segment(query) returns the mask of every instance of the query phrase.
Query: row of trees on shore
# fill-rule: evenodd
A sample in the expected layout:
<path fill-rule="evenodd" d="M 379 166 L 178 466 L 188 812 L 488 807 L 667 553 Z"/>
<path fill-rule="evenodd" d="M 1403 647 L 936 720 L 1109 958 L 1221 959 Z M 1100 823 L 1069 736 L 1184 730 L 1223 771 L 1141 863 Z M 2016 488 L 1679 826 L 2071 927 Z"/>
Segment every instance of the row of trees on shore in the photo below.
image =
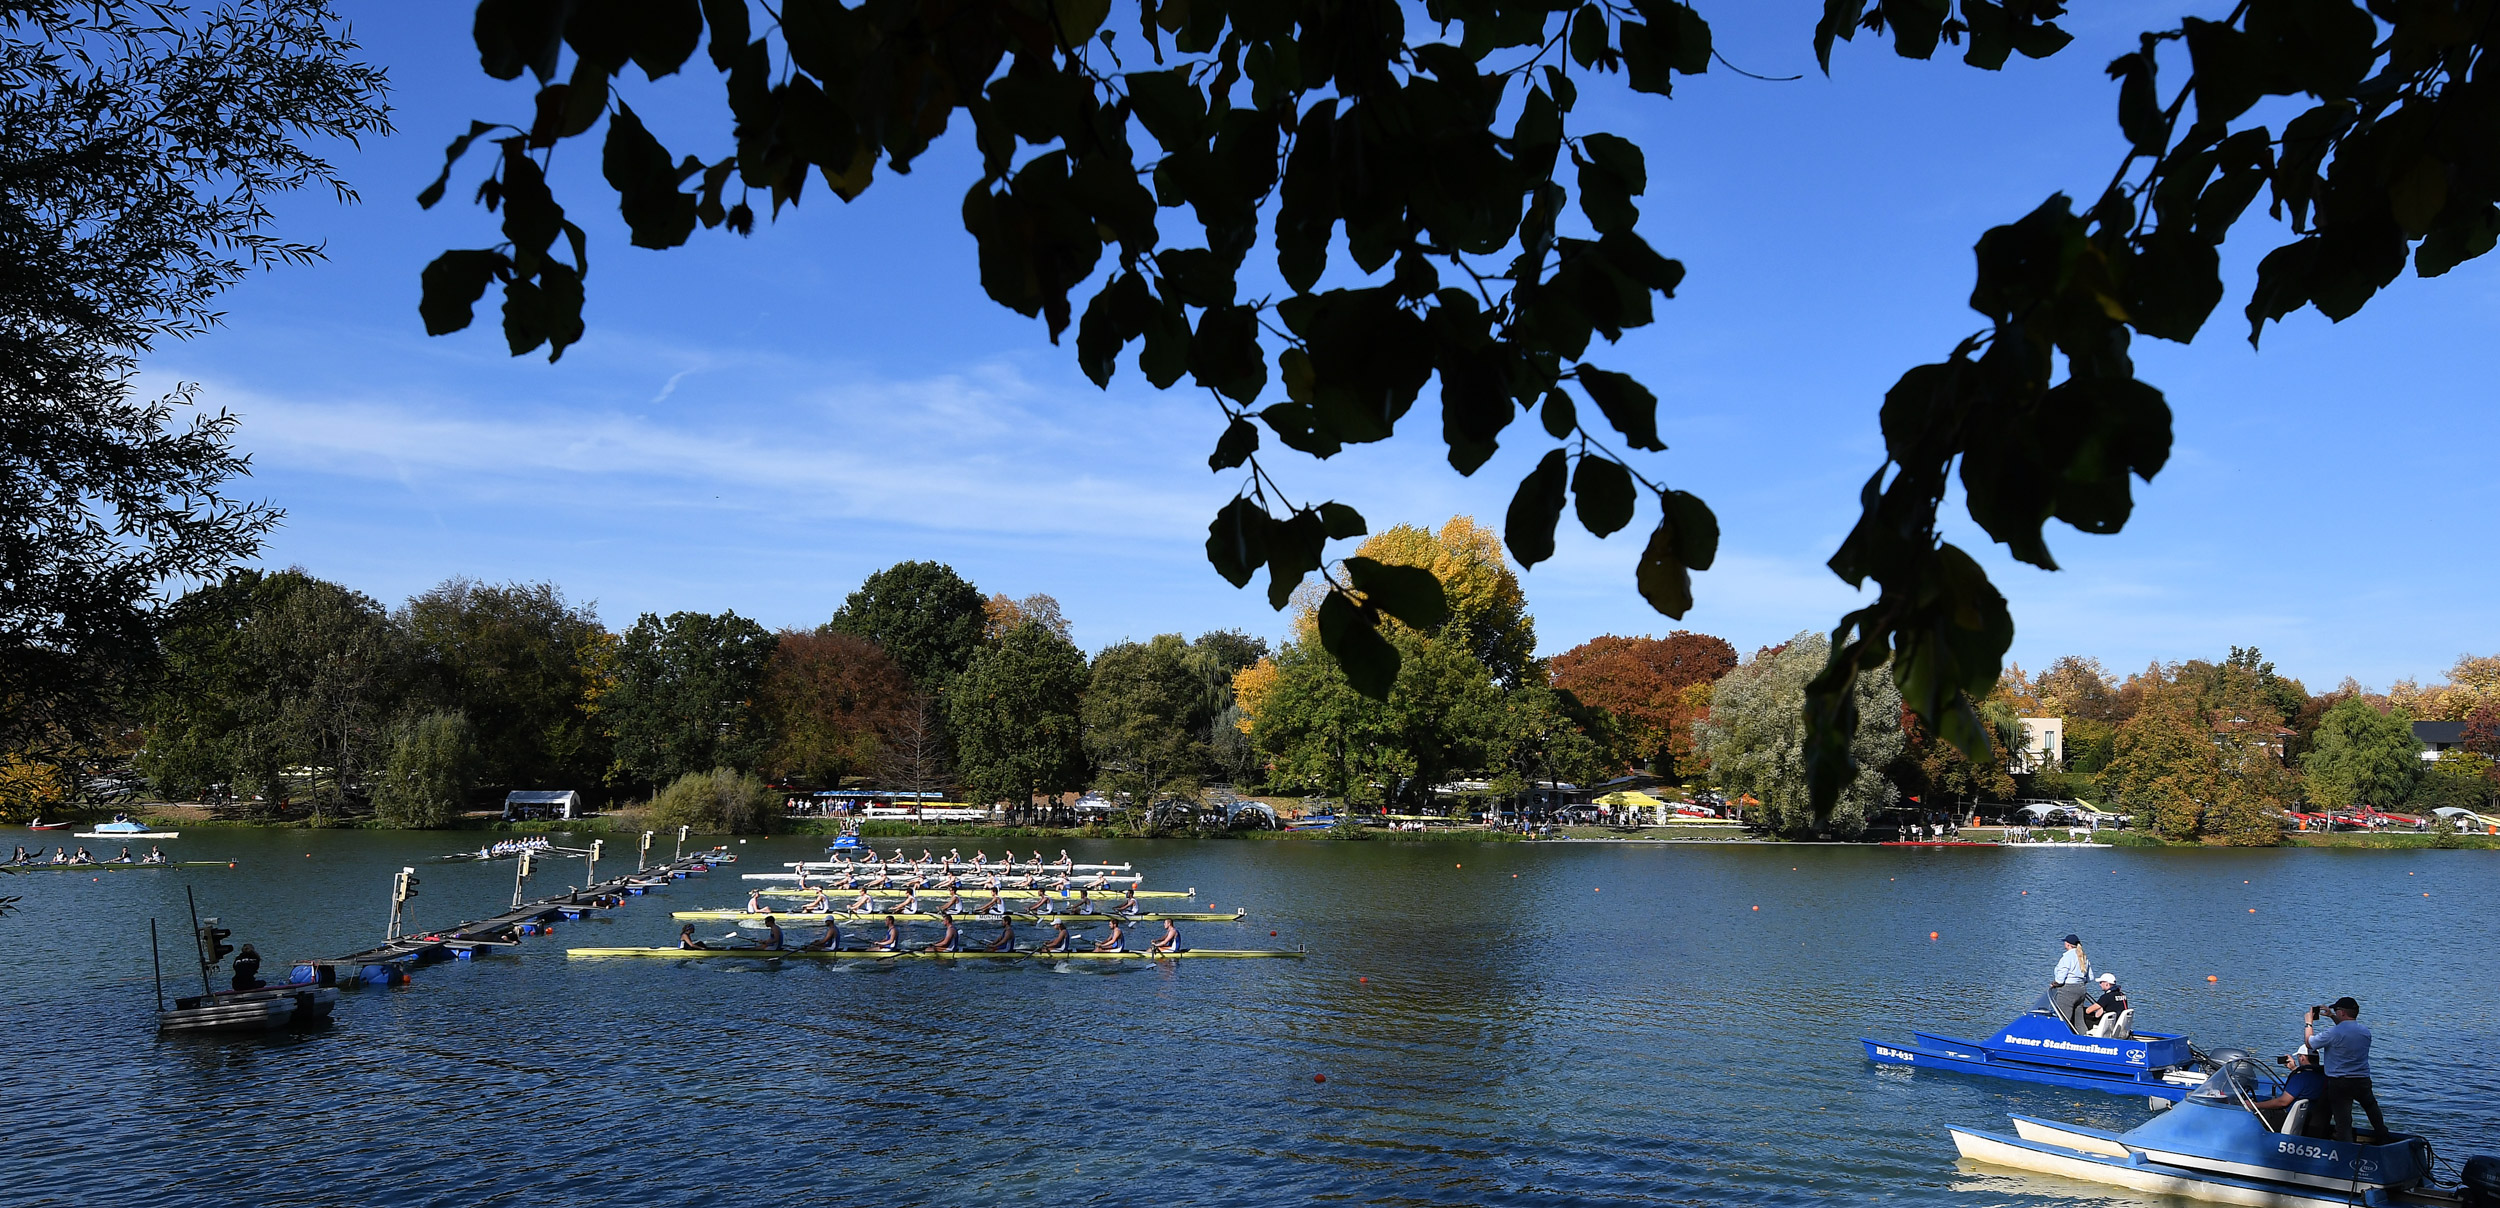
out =
<path fill-rule="evenodd" d="M 2134 814 L 2166 837 L 2273 843 L 2286 808 L 2487 806 L 2500 786 L 2500 657 L 2461 659 L 2443 685 L 2309 692 L 2250 649 L 2114 677 L 2093 659 L 2069 655 L 2035 676 L 2013 667 L 1978 708 L 1990 748 L 1977 758 L 1925 732 L 1883 670 L 1859 678 L 1855 778 L 1828 819 L 1816 819 L 1805 792 L 1803 700 L 1828 648 L 1809 632 L 1746 656 L 1706 633 L 1599 637 L 1542 660 L 1525 594 L 1494 533 L 1461 516 L 1434 530 L 1402 525 L 1363 541 L 1358 556 L 1428 570 L 1442 583 L 1448 616 L 1428 629 L 1390 623 L 1400 671 L 1385 701 L 1362 695 L 1322 645 L 1314 600 L 1296 601 L 1283 645 L 1231 630 L 1117 642 L 1087 656 L 1052 597 L 986 595 L 944 564 L 909 561 L 872 574 L 822 626 L 774 632 L 733 612 L 644 614 L 618 633 L 552 585 L 448 581 L 393 608 L 302 571 L 237 571 L 171 605 L 152 674 L 123 686 L 115 744 L 0 758 L 0 808 L 24 815 L 65 795 L 59 767 L 123 765 L 154 794 L 330 817 L 369 810 L 388 825 L 431 826 L 513 788 L 577 788 L 595 799 L 649 802 L 660 819 L 735 828 L 767 825 L 791 791 L 859 784 L 1018 805 L 1095 788 L 1142 806 L 1224 785 L 1244 792 L 1323 796 L 1363 810 L 1435 811 L 1516 798 L 1536 784 L 1586 784 L 1633 772 L 1750 801 L 1753 819 L 1781 833 L 1855 835 L 1890 809 L 1965 814 L 1974 802 L 2024 795 L 2081 799 Z M 2057 765 L 2024 760 L 2020 718 L 2061 718 L 2067 746 Z M 2416 718 L 2464 723 L 2459 749 L 2425 761 L 2409 727 Z"/>

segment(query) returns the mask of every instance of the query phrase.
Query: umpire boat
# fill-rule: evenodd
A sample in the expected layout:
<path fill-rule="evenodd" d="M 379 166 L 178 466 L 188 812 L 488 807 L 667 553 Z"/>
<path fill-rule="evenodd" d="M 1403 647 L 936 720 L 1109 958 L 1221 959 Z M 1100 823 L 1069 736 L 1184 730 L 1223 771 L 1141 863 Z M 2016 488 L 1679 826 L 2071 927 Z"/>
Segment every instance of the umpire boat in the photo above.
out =
<path fill-rule="evenodd" d="M 1867 1057 L 1878 1064 L 1911 1066 L 2177 1101 L 2206 1080 L 2216 1064 L 2182 1035 L 2131 1030 L 2133 1008 L 2120 1013 L 2108 1037 L 2075 1031 L 2051 1007 L 2044 993 L 2032 1008 L 1984 1040 L 1970 1040 L 1915 1030 L 1907 1043 L 1861 1038 Z"/>
<path fill-rule="evenodd" d="M 2367 1143 L 2318 1136 L 2317 1106 L 2303 1098 L 2282 1109 L 2260 1106 L 2283 1096 L 2283 1076 L 2251 1059 L 2226 1060 L 2176 1107 L 2125 1133 L 2013 1115 L 2014 1135 L 1958 1127 L 1949 1131 L 1961 1156 L 1972 1161 L 2208 1201 L 2268 1208 L 2346 1208 L 2350 1206 L 2500 1206 L 2500 1159 L 2479 1156 L 2465 1163 L 2462 1186 L 2443 1189 L 2433 1181 L 2431 1144 L 2410 1134 L 2371 1134 Z"/>

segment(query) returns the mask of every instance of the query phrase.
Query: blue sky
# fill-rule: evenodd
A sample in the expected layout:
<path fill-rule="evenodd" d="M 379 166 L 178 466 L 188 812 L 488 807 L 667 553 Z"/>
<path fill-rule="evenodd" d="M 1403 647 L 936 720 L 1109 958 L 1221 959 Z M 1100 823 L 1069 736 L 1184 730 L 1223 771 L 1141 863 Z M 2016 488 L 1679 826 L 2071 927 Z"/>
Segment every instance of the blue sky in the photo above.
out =
<path fill-rule="evenodd" d="M 327 262 L 257 275 L 225 296 L 223 329 L 150 356 L 152 378 L 200 382 L 204 401 L 240 413 L 258 491 L 289 511 L 264 561 L 302 567 L 394 603 L 449 576 L 555 582 L 620 628 L 641 611 L 732 609 L 770 625 L 815 625 L 870 571 L 906 558 L 947 561 L 986 591 L 1056 595 L 1087 648 L 1156 632 L 1286 628 L 1258 591 L 1234 591 L 1203 563 L 1204 525 L 1236 485 L 1204 467 L 1223 420 L 1201 394 L 1158 394 L 1129 367 L 1098 391 L 1042 329 L 982 295 L 957 204 L 975 174 L 960 136 L 846 207 L 820 191 L 748 240 L 711 231 L 666 254 L 628 248 L 588 139 L 559 152 L 559 194 L 592 234 L 588 338 L 555 363 L 507 356 L 487 306 L 473 331 L 429 340 L 416 316 L 417 271 L 441 249 L 493 243 L 492 219 L 462 201 L 484 157 L 431 213 L 412 202 L 469 118 L 518 119 L 530 92 L 477 71 L 465 4 L 358 6 L 358 36 L 393 77 L 398 135 L 336 154 L 364 203 L 296 196 L 278 208 L 284 233 L 327 243 Z M 1680 82 L 1674 100 L 1590 91 L 1573 128 L 1624 133 L 1649 151 L 1642 234 L 1691 273 L 1657 324 L 1591 356 L 1656 388 L 1669 449 L 1644 467 L 1714 504 L 1726 536 L 1693 613 L 1678 624 L 1649 611 L 1630 586 L 1642 527 L 1601 542 L 1567 527 L 1556 558 L 1524 576 L 1547 655 L 1601 633 L 1713 632 L 1746 649 L 1832 623 L 1856 597 L 1821 565 L 1853 520 L 1855 490 L 1881 459 L 1874 409 L 1892 379 L 1979 326 L 1966 304 L 1973 240 L 2057 191 L 2094 192 L 2121 154 L 2102 65 L 2181 6 L 2103 3 L 2068 21 L 2079 42 L 2054 59 L 1981 74 L 1952 59 L 1904 62 L 1873 42 L 1840 48 L 1831 79 L 1813 71 L 1810 0 L 1702 4 L 1730 61 L 1782 83 L 1717 71 Z M 1952 538 L 1980 555 L 2015 607 L 2019 663 L 2090 653 L 2119 671 L 2254 644 L 2312 687 L 2436 677 L 2459 653 L 2500 648 L 2488 522 L 2500 509 L 2494 474 L 2495 269 L 2481 261 L 2429 282 L 2409 278 L 2341 326 L 2304 311 L 2251 350 L 2238 314 L 2254 262 L 2279 236 L 2260 220 L 2225 250 L 2231 293 L 2195 347 L 2139 344 L 2139 365 L 2176 411 L 2175 453 L 2121 536 L 2051 530 L 2061 574 L 2014 565 L 1964 520 Z M 1516 480 L 1551 443 L 1527 420 L 1473 479 L 1447 468 L 1429 394 L 1399 439 L 1320 462 L 1280 452 L 1275 465 L 1296 495 L 1352 502 L 1379 528 L 1469 513 L 1497 525 Z M 627 93 L 670 150 L 715 158 L 727 149 L 718 78 L 699 54 L 687 75 Z"/>

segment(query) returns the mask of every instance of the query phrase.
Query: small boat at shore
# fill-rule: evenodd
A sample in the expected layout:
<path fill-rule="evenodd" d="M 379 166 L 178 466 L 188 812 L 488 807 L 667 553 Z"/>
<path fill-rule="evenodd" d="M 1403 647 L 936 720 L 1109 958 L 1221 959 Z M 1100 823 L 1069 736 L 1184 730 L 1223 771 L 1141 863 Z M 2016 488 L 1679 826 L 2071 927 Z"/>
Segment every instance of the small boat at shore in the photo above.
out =
<path fill-rule="evenodd" d="M 104 839 L 179 839 L 179 831 L 156 831 L 147 824 L 131 820 L 125 815 L 117 814 L 113 821 L 95 826 L 92 830 L 75 832 L 74 837 Z"/>
<path fill-rule="evenodd" d="M 158 1010 L 159 1034 L 269 1031 L 285 1028 L 314 1026 L 328 1022 L 339 997 L 337 988 L 302 985 L 279 985 L 244 991 L 231 991 L 175 999 L 172 1008 Z"/>
<path fill-rule="evenodd" d="M 39 817 L 27 823 L 27 829 L 34 831 L 47 831 L 65 829 L 75 824 L 71 822 L 55 822 L 49 823 L 43 822 Z"/>
<path fill-rule="evenodd" d="M 1867 1057 L 1878 1064 L 1910 1066 L 2176 1101 L 2204 1082 L 2216 1064 L 2182 1035 L 2130 1030 L 2132 1009 L 2120 1015 L 2119 1035 L 2105 1037 L 2076 1032 L 2051 1009 L 2045 994 L 2028 1010 L 1985 1040 L 1969 1040 L 1916 1030 L 1907 1044 L 1860 1038 Z"/>
<path fill-rule="evenodd" d="M 1961 1157 L 1972 1161 L 2169 1195 L 2261 1208 L 2346 1208 L 2351 1205 L 2469 1207 L 2500 1202 L 2500 1159 L 2479 1156 L 2465 1163 L 2464 1185 L 2448 1190 L 2433 1184 L 2431 1144 L 2420 1136 L 2391 1133 L 2348 1142 L 2318 1136 L 2312 1100 L 2298 1100 L 2275 1116 L 2257 1106 L 2283 1094 L 2283 1076 L 2251 1059 L 2227 1060 L 2176 1107 L 2125 1133 L 2013 1115 L 2014 1135 L 1960 1127 L 1948 1130 Z"/>

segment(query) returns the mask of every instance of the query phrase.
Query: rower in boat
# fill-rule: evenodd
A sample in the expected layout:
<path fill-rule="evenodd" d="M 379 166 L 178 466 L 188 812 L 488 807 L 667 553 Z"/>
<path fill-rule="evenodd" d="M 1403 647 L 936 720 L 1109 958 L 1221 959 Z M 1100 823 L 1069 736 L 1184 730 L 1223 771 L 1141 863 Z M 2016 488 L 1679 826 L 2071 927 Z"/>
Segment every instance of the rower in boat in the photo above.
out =
<path fill-rule="evenodd" d="M 801 947 L 802 951 L 840 951 L 841 938 L 836 920 L 828 916 L 823 935 Z"/>
<path fill-rule="evenodd" d="M 125 864 L 134 862 L 134 858 L 128 846 L 124 845 L 117 856 L 110 862 Z"/>
<path fill-rule="evenodd" d="M 1079 891 L 1077 905 L 1072 912 L 1078 915 L 1092 915 L 1096 913 L 1088 891 Z"/>
<path fill-rule="evenodd" d="M 70 862 L 76 864 L 95 863 L 94 858 L 83 845 L 78 847 Z"/>
<path fill-rule="evenodd" d="M 1073 863 L 1066 849 L 1062 849 L 1059 855 L 1058 866 L 1063 873 L 1072 871 Z"/>
<path fill-rule="evenodd" d="M 928 950 L 947 952 L 959 952 L 963 950 L 962 937 L 955 919 L 952 914 L 941 914 L 944 924 L 943 933 Z"/>
<path fill-rule="evenodd" d="M 1098 871 L 1093 877 L 1084 882 L 1082 887 L 1090 891 L 1104 889 L 1107 872 Z"/>
<path fill-rule="evenodd" d="M 895 919 L 891 913 L 883 917 L 887 928 L 885 938 L 865 945 L 866 950 L 879 951 L 899 951 L 901 942 Z"/>
<path fill-rule="evenodd" d="M 1132 884 L 1123 900 L 1112 908 L 1111 913 L 1121 915 L 1135 914 L 1141 909 L 1137 900 L 1135 888 Z"/>
<path fill-rule="evenodd" d="M 143 863 L 155 864 L 166 863 L 168 859 L 159 847 L 152 846 L 150 851 L 144 859 Z"/>
<path fill-rule="evenodd" d="M 1014 945 L 1013 916 L 1001 916 L 1001 934 L 988 944 L 981 946 L 980 951 L 1013 951 Z"/>
<path fill-rule="evenodd" d="M 1169 919 L 1165 919 L 1163 934 L 1150 945 L 1149 952 L 1177 954 L 1187 950 L 1180 942 L 1175 923 Z"/>
<path fill-rule="evenodd" d="M 682 926 L 676 947 L 682 950 L 706 950 L 709 946 L 694 936 L 695 927 L 691 922 Z"/>
<path fill-rule="evenodd" d="M 976 912 L 983 915 L 998 914 L 1005 914 L 1007 909 L 998 890 L 993 887 L 987 900 L 980 904 Z"/>
<path fill-rule="evenodd" d="M 55 865 L 67 864 L 71 862 L 68 855 L 66 847 L 56 845 L 55 851 L 49 862 Z"/>
<path fill-rule="evenodd" d="M 850 913 L 861 914 L 870 913 L 875 910 L 874 898 L 870 891 L 862 889 L 855 900 L 847 907 Z"/>
<path fill-rule="evenodd" d="M 960 863 L 959 849 L 951 848 L 946 861 L 948 867 L 952 867 Z"/>
<path fill-rule="evenodd" d="M 1026 912 L 1038 916 L 1053 913 L 1052 902 L 1047 893 L 1039 893 L 1027 906 Z"/>
<path fill-rule="evenodd" d="M 987 862 L 987 858 L 984 850 L 976 849 L 976 853 L 971 864 L 976 868 L 982 868 L 986 866 Z"/>
<path fill-rule="evenodd" d="M 933 862 L 934 859 L 932 851 L 924 848 L 918 863 L 922 865 L 926 865 Z"/>
<path fill-rule="evenodd" d="M 1125 952 L 1124 926 L 1121 920 L 1114 919 L 1111 923 L 1109 933 L 1101 940 L 1094 943 L 1093 952 Z"/>
<path fill-rule="evenodd" d="M 961 908 L 960 892 L 950 892 L 948 899 L 937 909 L 940 914 L 951 914 L 956 912 Z"/>
<path fill-rule="evenodd" d="M 761 889 L 751 890 L 749 901 L 746 906 L 746 911 L 750 913 L 758 913 L 764 910 L 761 900 Z"/>
<path fill-rule="evenodd" d="M 896 913 L 905 914 L 915 914 L 923 912 L 919 900 L 916 882 L 909 890 L 902 902 L 896 909 Z"/>
<path fill-rule="evenodd" d="M 23 864 L 31 862 L 25 846 L 21 845 L 16 845 L 10 863 L 15 864 Z"/>
<path fill-rule="evenodd" d="M 802 907 L 801 913 L 829 913 L 832 908 L 826 889 L 820 886 L 812 897 Z"/>
<path fill-rule="evenodd" d="M 1037 948 L 1036 952 L 1066 952 L 1072 950 L 1072 938 L 1064 922 L 1054 920 L 1052 924 L 1054 931 L 1052 938 Z"/>
<path fill-rule="evenodd" d="M 766 933 L 764 940 L 755 947 L 763 950 L 778 951 L 785 947 L 783 932 L 774 916 L 767 913 L 762 920 Z"/>

